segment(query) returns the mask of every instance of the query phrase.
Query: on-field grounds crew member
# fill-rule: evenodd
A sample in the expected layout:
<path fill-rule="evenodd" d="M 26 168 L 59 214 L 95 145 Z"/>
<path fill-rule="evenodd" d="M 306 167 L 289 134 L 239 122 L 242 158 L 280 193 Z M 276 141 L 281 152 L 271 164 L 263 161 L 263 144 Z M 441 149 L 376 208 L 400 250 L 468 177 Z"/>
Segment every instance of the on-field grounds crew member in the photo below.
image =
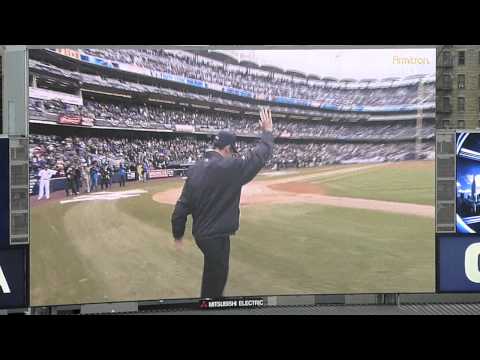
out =
<path fill-rule="evenodd" d="M 231 157 L 237 151 L 235 147 L 236 135 L 222 131 L 215 137 L 214 146 L 214 151 L 208 152 L 205 159 L 197 161 L 188 171 L 187 177 L 181 195 L 176 204 L 172 217 L 172 230 L 177 248 L 181 248 L 187 217 L 190 213 L 193 218 L 193 224 L 192 233 L 196 243 L 204 255 L 204 262 L 201 291 L 201 298 L 215 298 L 222 297 L 228 276 L 230 248 L 230 236 L 235 234 L 239 227 L 239 205 L 242 186 L 251 181 L 258 173 L 272 155 L 273 147 L 272 122 L 271 111 L 267 109 L 260 109 L 260 126 L 263 132 L 260 140 L 254 149 L 241 157 Z"/>

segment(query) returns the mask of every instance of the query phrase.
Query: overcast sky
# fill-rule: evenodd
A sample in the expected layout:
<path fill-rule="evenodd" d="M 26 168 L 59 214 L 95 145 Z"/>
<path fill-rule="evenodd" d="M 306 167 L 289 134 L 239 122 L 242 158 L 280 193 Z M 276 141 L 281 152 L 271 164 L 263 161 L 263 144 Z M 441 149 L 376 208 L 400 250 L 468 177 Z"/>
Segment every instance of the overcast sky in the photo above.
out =
<path fill-rule="evenodd" d="M 236 57 L 240 56 L 244 59 L 250 59 L 261 65 L 271 65 L 279 67 L 285 70 L 298 70 L 307 74 L 314 74 L 321 77 L 330 76 L 338 79 L 349 78 L 359 80 L 367 78 L 380 79 L 390 77 L 403 77 L 421 74 L 431 75 L 435 74 L 435 61 L 436 53 L 435 49 L 318 49 L 311 50 L 221 50 Z M 414 65 L 394 64 L 394 56 L 405 58 L 413 57 L 429 59 L 430 64 L 418 64 Z"/>

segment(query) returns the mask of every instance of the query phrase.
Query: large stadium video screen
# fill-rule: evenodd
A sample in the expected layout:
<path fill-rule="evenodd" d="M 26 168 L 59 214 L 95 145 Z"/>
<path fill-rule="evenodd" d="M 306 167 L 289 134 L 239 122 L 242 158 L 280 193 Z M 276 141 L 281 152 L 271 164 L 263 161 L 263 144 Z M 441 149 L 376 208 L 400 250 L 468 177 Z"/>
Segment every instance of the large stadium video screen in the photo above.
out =
<path fill-rule="evenodd" d="M 479 180 L 480 170 L 480 133 L 474 132 L 460 132 L 456 134 L 456 186 L 457 190 L 456 203 L 456 219 L 457 233 L 472 234 L 477 234 L 480 230 L 479 201 L 478 197 L 477 182 L 480 186 Z"/>
<path fill-rule="evenodd" d="M 31 306 L 165 299 L 196 299 L 201 297 L 312 294 L 409 293 L 435 292 L 435 49 L 333 49 L 197 50 L 179 49 L 71 48 L 29 50 L 29 136 L 31 228 Z"/>

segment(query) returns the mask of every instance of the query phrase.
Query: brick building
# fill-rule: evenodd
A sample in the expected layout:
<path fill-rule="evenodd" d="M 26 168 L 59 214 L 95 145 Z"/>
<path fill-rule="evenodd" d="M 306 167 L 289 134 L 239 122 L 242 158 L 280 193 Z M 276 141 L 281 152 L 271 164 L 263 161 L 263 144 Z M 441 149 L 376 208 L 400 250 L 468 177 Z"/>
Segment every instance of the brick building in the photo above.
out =
<path fill-rule="evenodd" d="M 437 73 L 436 110 L 437 128 L 442 129 L 480 129 L 480 45 L 442 45 L 437 47 Z"/>

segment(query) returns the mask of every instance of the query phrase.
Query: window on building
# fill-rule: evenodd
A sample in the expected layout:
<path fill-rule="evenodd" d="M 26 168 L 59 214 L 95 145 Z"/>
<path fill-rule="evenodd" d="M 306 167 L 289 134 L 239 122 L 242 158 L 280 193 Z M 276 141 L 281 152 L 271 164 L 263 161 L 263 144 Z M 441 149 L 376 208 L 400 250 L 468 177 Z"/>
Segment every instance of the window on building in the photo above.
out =
<path fill-rule="evenodd" d="M 464 112 L 465 110 L 465 98 L 463 97 L 459 97 L 458 100 L 458 105 L 457 107 L 459 112 Z"/>
<path fill-rule="evenodd" d="M 444 88 L 448 89 L 450 85 L 450 75 L 446 74 L 444 75 L 443 76 L 443 84 Z"/>
<path fill-rule="evenodd" d="M 448 97 L 443 97 L 443 110 L 447 112 L 450 112 L 451 108 L 450 102 L 450 98 Z"/>
<path fill-rule="evenodd" d="M 465 51 L 459 51 L 458 54 L 458 65 L 465 65 Z"/>
<path fill-rule="evenodd" d="M 465 87 L 465 75 L 463 74 L 459 74 L 458 77 L 458 89 L 464 89 Z"/>
<path fill-rule="evenodd" d="M 449 65 L 449 63 L 451 60 L 450 56 L 450 52 L 446 51 L 444 52 L 443 53 L 443 65 Z"/>
<path fill-rule="evenodd" d="M 450 121 L 448 120 L 443 120 L 443 128 L 448 129 L 450 125 Z"/>
<path fill-rule="evenodd" d="M 465 128 L 465 120 L 458 120 L 457 125 L 458 128 L 463 129 Z"/>

